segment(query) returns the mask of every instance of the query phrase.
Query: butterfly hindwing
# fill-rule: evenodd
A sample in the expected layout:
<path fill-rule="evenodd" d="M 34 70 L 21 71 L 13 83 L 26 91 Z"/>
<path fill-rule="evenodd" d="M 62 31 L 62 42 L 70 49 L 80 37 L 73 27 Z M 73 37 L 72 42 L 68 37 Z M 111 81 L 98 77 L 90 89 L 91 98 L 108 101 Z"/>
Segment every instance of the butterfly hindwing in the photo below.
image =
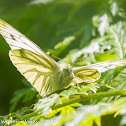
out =
<path fill-rule="evenodd" d="M 52 93 L 51 88 L 51 77 L 53 74 L 55 68 L 55 64 L 47 59 L 41 55 L 39 55 L 28 50 L 20 49 L 16 49 L 18 50 L 11 50 L 10 53 L 10 58 L 12 62 L 25 78 L 31 83 L 42 96 L 44 96 L 50 93 L 51 91 Z"/>
<path fill-rule="evenodd" d="M 74 71 L 74 75 L 77 82 L 78 83 L 86 82 L 89 83 L 93 82 L 99 79 L 100 78 L 100 74 L 98 70 L 94 69 L 84 68 L 80 68 L 82 69 L 78 69 Z"/>
<path fill-rule="evenodd" d="M 118 60 L 110 61 L 101 62 L 89 65 L 80 67 L 73 68 L 73 71 L 76 71 L 82 69 L 96 69 L 101 73 L 106 71 L 117 67 L 120 66 L 126 65 L 126 59 L 122 59 Z"/>
<path fill-rule="evenodd" d="M 120 59 L 122 60 L 109 61 L 97 63 L 86 66 L 85 66 L 74 68 L 73 69 L 74 74 L 76 79 L 78 83 L 81 82 L 79 83 L 83 82 L 87 82 L 90 83 L 95 81 L 99 79 L 100 77 L 100 73 L 101 73 L 116 67 L 125 65 L 126 63 L 126 59 Z"/>

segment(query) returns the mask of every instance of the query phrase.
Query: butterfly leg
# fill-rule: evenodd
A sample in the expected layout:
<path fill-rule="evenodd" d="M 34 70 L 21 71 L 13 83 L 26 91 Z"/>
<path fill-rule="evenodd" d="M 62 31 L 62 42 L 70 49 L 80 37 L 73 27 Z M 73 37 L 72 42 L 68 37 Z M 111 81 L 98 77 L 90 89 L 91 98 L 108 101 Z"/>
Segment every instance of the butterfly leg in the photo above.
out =
<path fill-rule="evenodd" d="M 74 73 L 72 72 L 73 77 L 75 82 L 77 86 L 81 89 L 79 85 L 76 80 Z"/>

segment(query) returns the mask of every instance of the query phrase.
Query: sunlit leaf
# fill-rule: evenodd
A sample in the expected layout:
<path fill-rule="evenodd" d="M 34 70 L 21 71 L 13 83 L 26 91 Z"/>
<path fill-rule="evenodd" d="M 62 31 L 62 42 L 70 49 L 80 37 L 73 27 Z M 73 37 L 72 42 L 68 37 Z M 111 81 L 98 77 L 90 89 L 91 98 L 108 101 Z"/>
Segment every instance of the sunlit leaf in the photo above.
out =
<path fill-rule="evenodd" d="M 101 36 L 102 36 L 106 33 L 105 32 L 109 26 L 109 19 L 107 14 L 105 14 L 101 17 L 100 18 L 100 22 L 98 30 Z"/>

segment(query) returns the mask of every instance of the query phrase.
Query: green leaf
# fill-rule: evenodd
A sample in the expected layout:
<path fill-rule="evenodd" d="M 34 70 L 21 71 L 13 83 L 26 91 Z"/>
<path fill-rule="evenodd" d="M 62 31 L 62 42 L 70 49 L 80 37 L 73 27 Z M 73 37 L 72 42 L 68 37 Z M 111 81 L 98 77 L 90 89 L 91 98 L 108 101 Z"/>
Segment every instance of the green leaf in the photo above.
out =
<path fill-rule="evenodd" d="M 82 88 L 82 90 L 87 91 L 94 91 L 92 92 L 96 93 L 97 89 L 100 88 L 97 83 L 91 83 L 93 84 L 89 84 L 86 86 L 83 85 Z"/>
<path fill-rule="evenodd" d="M 86 88 L 85 86 L 85 90 L 83 87 L 83 89 L 77 86 L 71 86 L 69 89 L 65 90 L 60 93 L 60 96 L 63 96 L 67 98 L 68 99 L 70 95 L 83 94 L 89 95 L 85 92 L 89 89 L 88 87 Z M 90 90 L 91 90 L 92 89 L 90 89 Z"/>
<path fill-rule="evenodd" d="M 74 126 L 81 125 L 89 126 L 93 126 L 93 122 L 97 122 L 95 123 L 100 126 L 101 124 L 101 117 L 104 115 L 113 114 L 121 110 L 121 112 L 124 108 L 125 110 L 126 102 L 126 98 L 121 98 L 119 99 L 114 102 L 110 104 L 109 102 L 109 104 L 105 103 L 100 103 L 96 105 L 92 105 L 82 106 L 77 109 L 76 112 L 73 113 L 66 116 L 67 115 L 61 116 L 60 120 L 58 120 L 57 124 L 64 124 L 64 122 L 66 126 L 70 126 L 70 125 Z M 67 118 L 68 120 L 64 119 Z M 68 121 L 69 119 L 71 121 Z"/>
<path fill-rule="evenodd" d="M 103 36 L 107 30 L 107 29 L 109 26 L 109 19 L 107 14 L 104 14 L 104 15 L 100 17 L 100 21 L 99 25 L 98 30 L 101 36 Z"/>
<path fill-rule="evenodd" d="M 40 113 L 45 116 L 52 112 L 51 106 L 52 106 L 56 103 L 60 103 L 61 104 L 62 103 L 60 98 L 58 94 L 52 94 L 52 95 L 46 98 L 42 99 L 39 100 L 38 103 L 35 104 L 34 109 L 37 113 L 38 112 L 39 115 Z"/>
<path fill-rule="evenodd" d="M 54 46 L 54 49 L 49 49 L 48 51 L 52 54 L 56 56 L 59 56 L 71 43 L 75 38 L 74 36 L 71 36 L 66 38 L 62 41 L 64 42 L 59 42 L 58 44 Z"/>
<path fill-rule="evenodd" d="M 11 99 L 11 103 L 10 112 L 13 112 L 18 104 L 21 102 L 26 102 L 32 100 L 36 95 L 36 91 L 33 87 L 29 87 L 29 88 L 22 89 L 17 91 L 14 93 L 14 97 Z"/>
<path fill-rule="evenodd" d="M 111 6 L 111 12 L 113 16 L 116 16 L 118 9 L 118 7 L 115 1 Z"/>

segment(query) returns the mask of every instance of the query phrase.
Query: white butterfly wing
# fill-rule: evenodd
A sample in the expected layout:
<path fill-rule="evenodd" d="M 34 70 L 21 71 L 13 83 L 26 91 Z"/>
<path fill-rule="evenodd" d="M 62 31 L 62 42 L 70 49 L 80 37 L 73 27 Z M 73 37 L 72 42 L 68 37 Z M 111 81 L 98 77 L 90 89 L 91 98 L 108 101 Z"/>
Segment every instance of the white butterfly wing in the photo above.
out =
<path fill-rule="evenodd" d="M 55 62 L 54 60 L 49 57 L 49 56 L 45 54 L 45 52 L 41 50 L 41 48 L 34 43 L 18 31 L 10 25 L 1 19 L 0 20 L 0 32 L 1 34 L 9 45 L 12 50 L 15 49 L 24 49 L 29 50 L 37 54 L 42 55 L 47 58 L 48 58 L 52 61 Z"/>
<path fill-rule="evenodd" d="M 90 83 L 95 81 L 99 79 L 100 77 L 100 73 L 101 73 L 116 67 L 126 65 L 126 59 L 122 59 L 122 60 L 109 61 L 97 63 L 85 66 L 74 68 L 73 67 L 73 71 L 76 81 L 79 83 L 86 82 Z"/>
<path fill-rule="evenodd" d="M 54 84 L 55 75 L 57 75 L 57 73 L 59 66 L 56 62 L 45 53 L 34 43 L 27 38 L 22 34 L 15 29 L 10 25 L 4 21 L 0 19 L 0 32 L 3 37 L 4 37 L 6 41 L 9 45 L 12 50 L 10 51 L 9 55 L 12 62 L 16 67 L 21 74 L 31 83 L 42 96 L 45 96 L 53 92 L 57 89 L 55 83 Z"/>
<path fill-rule="evenodd" d="M 80 69 L 87 68 L 91 69 L 95 69 L 99 71 L 101 73 L 114 68 L 120 66 L 126 65 L 126 59 L 121 59 L 121 60 L 107 61 L 93 64 L 85 66 L 74 68 L 73 69 L 74 72 Z"/>
<path fill-rule="evenodd" d="M 17 49 L 15 50 L 11 50 L 9 54 L 10 58 L 12 62 L 21 73 L 36 89 L 42 96 L 46 96 L 46 95 L 51 93 L 55 91 L 54 89 L 56 89 L 55 84 L 54 85 L 52 79 L 55 78 L 54 74 L 56 67 L 54 63 L 44 57 L 45 56 L 39 55 L 37 54 L 28 50 L 21 49 Z"/>

